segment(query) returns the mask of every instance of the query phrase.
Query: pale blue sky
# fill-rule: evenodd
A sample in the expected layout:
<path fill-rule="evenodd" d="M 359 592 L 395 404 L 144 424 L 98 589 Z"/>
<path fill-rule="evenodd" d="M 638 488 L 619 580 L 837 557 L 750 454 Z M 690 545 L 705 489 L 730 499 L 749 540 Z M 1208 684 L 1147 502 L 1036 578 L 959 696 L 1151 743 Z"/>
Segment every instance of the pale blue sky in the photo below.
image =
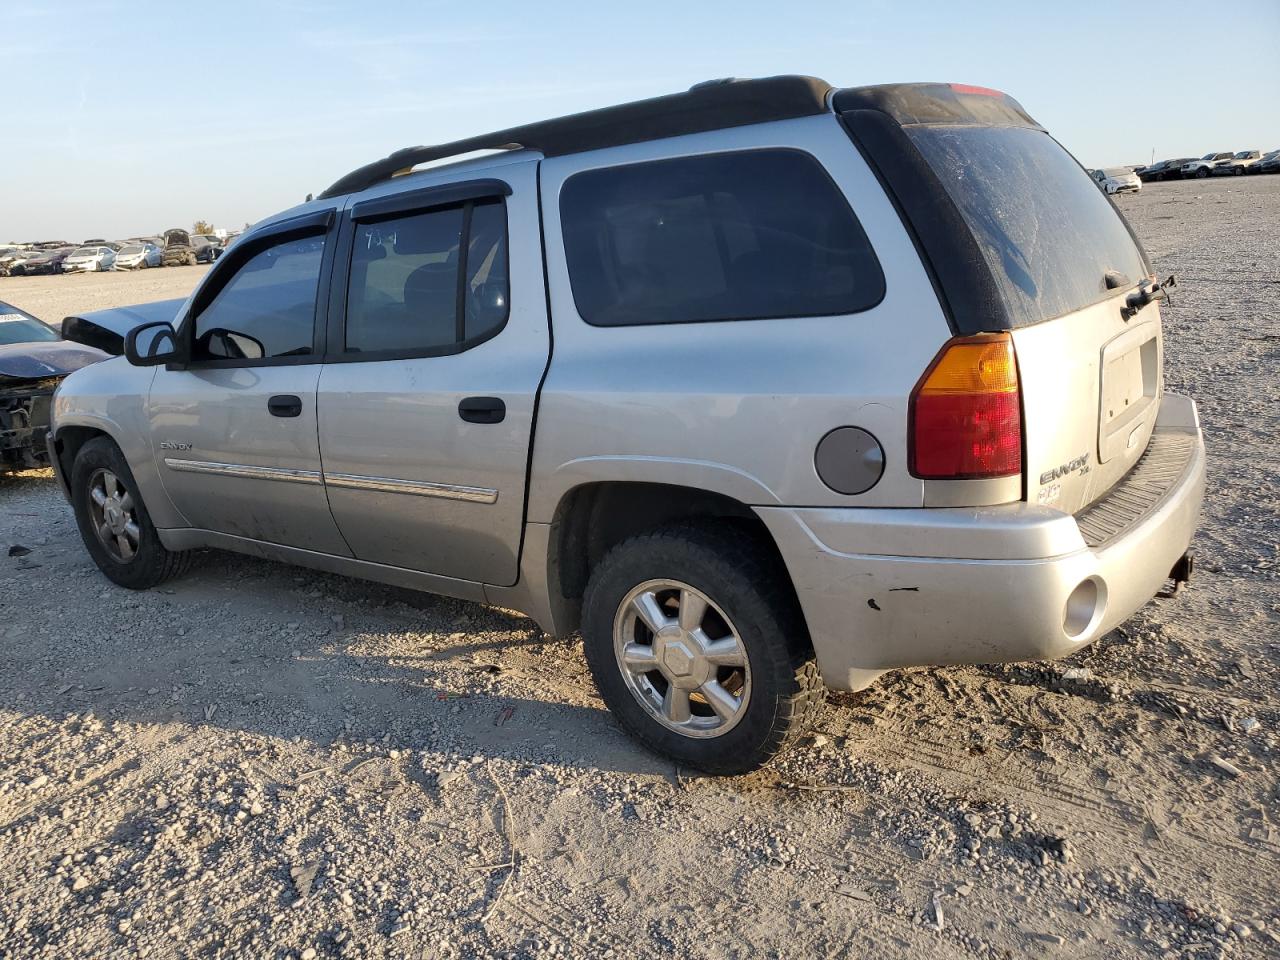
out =
<path fill-rule="evenodd" d="M 1211 150 L 1280 148 L 1280 0 L 1114 2 L 890 2 L 712 2 L 653 0 L 643 3 L 483 2 L 287 2 L 224 0 L 179 6 L 130 0 L 12 1 L 0 17 L 0 62 L 8 79 L 0 119 L 4 145 L 0 182 L 0 240 L 116 238 L 206 219 L 234 227 L 295 203 L 350 169 L 401 146 L 446 140 L 546 117 L 674 91 L 714 77 L 809 73 L 839 85 L 919 80 L 959 81 L 1005 89 L 1089 166 L 1132 163 Z"/>

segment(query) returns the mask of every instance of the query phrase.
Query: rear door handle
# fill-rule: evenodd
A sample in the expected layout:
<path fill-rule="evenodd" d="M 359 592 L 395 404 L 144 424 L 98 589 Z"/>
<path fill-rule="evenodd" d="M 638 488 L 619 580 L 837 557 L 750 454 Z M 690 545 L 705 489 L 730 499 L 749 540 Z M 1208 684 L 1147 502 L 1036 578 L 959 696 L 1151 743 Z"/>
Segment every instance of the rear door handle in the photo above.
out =
<path fill-rule="evenodd" d="M 293 395 L 274 395 L 268 401 L 268 409 L 272 416 L 290 418 L 301 416 L 302 408 L 302 402 L 300 397 Z"/>
<path fill-rule="evenodd" d="M 459 415 L 464 421 L 481 424 L 495 424 L 500 423 L 505 419 L 506 409 L 504 401 L 500 398 L 490 397 L 468 397 L 460 401 L 458 409 Z"/>

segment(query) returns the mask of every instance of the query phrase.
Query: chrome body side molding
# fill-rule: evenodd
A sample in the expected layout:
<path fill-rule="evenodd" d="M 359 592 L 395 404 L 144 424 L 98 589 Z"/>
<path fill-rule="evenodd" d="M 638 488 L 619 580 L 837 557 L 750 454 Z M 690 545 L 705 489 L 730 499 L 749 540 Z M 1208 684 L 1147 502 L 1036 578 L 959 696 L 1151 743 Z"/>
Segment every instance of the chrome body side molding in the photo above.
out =
<path fill-rule="evenodd" d="M 278 468 L 261 466 L 170 458 L 164 458 L 165 465 L 170 469 L 180 472 L 205 474 L 252 479 L 272 480 L 295 483 L 318 484 L 322 483 L 322 474 L 317 471 Z"/>
<path fill-rule="evenodd" d="M 339 473 L 335 474 L 312 471 L 175 458 L 164 458 L 164 464 L 174 471 L 242 478 L 313 484 L 322 483 L 338 487 L 491 504 L 498 500 L 498 490 L 490 488 Z"/>
<path fill-rule="evenodd" d="M 495 503 L 498 498 L 498 490 L 490 488 L 407 480 L 340 473 L 324 473 L 324 483 L 337 487 L 447 499 L 489 504 Z"/>

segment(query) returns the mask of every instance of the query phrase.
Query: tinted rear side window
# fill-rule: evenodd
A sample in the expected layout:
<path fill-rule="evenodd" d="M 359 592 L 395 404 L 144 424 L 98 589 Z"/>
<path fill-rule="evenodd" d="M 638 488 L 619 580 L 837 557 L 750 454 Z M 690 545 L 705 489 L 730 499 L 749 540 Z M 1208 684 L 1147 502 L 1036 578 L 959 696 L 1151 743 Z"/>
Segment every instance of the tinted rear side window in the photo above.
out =
<path fill-rule="evenodd" d="M 1019 127 L 921 125 L 904 128 L 944 186 L 980 246 L 1015 327 L 1026 326 L 1086 307 L 1108 296 L 1107 271 L 1118 271 L 1132 285 L 1149 273 L 1142 254 L 1119 213 L 1067 151 L 1042 130 Z"/>
<path fill-rule="evenodd" d="M 869 241 L 841 192 L 814 157 L 794 150 L 763 150 L 656 161 L 589 171 L 570 176 L 562 189 L 560 203 L 566 255 L 575 304 L 582 317 L 592 325 L 613 326 L 849 314 L 875 306 L 884 296 L 884 278 Z"/>
<path fill-rule="evenodd" d="M 345 353 L 410 355 L 455 352 L 492 336 L 505 325 L 508 313 L 507 232 L 504 204 L 490 201 L 379 218 L 376 222 L 358 223 L 351 261 L 345 328 Z M 458 271 L 465 270 L 465 278 L 460 284 Z"/>

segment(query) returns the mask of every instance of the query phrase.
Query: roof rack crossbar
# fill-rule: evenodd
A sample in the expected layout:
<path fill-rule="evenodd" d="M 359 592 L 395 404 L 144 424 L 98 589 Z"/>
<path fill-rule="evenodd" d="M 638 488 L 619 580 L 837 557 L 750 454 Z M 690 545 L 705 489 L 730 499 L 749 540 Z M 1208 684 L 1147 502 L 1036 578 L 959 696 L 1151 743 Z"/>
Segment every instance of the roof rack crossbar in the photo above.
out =
<path fill-rule="evenodd" d="M 780 76 L 751 80 L 717 81 L 692 87 L 689 91 L 524 125 L 443 144 L 405 148 L 346 174 L 318 196 L 323 199 L 361 191 L 421 164 L 478 151 L 528 148 L 553 156 L 744 125 L 826 113 L 830 84 L 812 77 Z"/>

